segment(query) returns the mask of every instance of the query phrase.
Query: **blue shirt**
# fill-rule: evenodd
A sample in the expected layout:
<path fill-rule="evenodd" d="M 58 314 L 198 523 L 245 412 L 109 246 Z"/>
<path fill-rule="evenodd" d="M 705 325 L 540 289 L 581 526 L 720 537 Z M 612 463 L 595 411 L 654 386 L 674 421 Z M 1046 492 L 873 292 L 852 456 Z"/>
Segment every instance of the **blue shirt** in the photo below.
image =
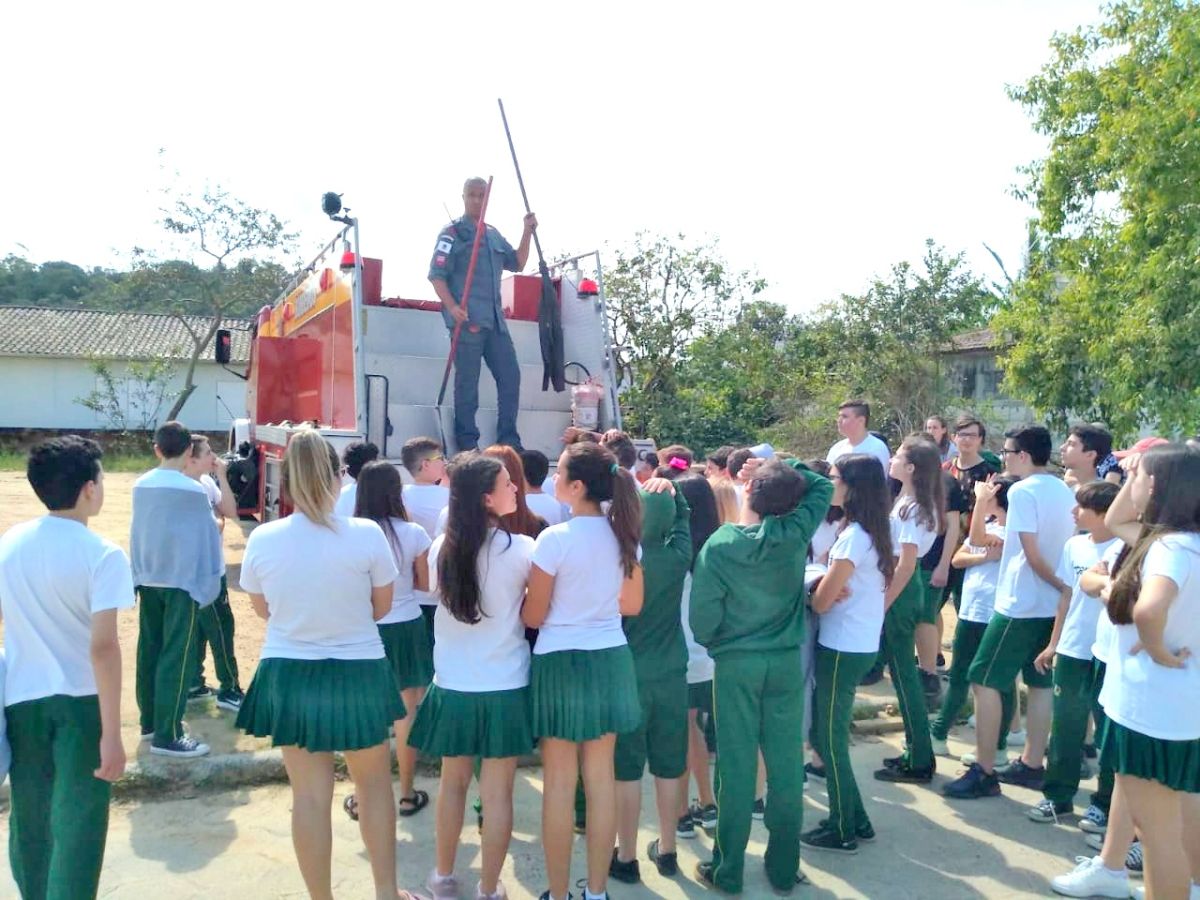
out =
<path fill-rule="evenodd" d="M 516 252 L 508 241 L 493 227 L 488 225 L 482 239 L 467 305 L 468 322 L 485 330 L 494 328 L 507 333 L 507 327 L 501 305 L 500 284 L 503 271 L 519 272 Z M 471 255 L 477 224 L 474 220 L 464 216 L 452 222 L 439 233 L 430 265 L 429 278 L 444 280 L 456 301 L 461 303 L 463 290 Z M 448 328 L 453 328 L 454 320 L 443 306 L 442 314 Z"/>

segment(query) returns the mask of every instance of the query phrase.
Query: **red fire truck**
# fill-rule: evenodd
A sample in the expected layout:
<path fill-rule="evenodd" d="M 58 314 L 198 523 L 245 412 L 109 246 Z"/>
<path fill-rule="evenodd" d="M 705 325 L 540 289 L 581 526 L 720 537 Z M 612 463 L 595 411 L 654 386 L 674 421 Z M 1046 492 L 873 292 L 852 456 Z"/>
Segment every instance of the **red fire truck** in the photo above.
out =
<path fill-rule="evenodd" d="M 241 496 L 242 511 L 268 521 L 288 513 L 280 494 L 280 467 L 287 442 L 298 427 L 315 426 L 340 453 L 350 442 L 367 439 L 379 446 L 383 458 L 399 463 L 400 447 L 411 436 L 435 436 L 453 453 L 453 391 L 440 408 L 437 399 L 450 347 L 449 334 L 435 301 L 382 297 L 382 260 L 361 256 L 357 219 L 331 214 L 343 227 L 271 306 L 264 306 L 253 323 L 246 396 L 247 419 L 231 428 L 231 452 L 240 444 L 250 453 L 242 467 L 257 477 L 257 505 L 250 506 L 253 487 Z M 502 281 L 503 307 L 522 371 L 518 425 L 525 447 L 541 450 L 554 462 L 561 451 L 563 430 L 572 423 L 572 393 L 595 400 L 596 384 L 600 385 L 598 428 L 620 427 L 620 414 L 612 365 L 599 254 L 594 252 L 558 262 L 551 269 L 562 313 L 567 380 L 585 384 L 560 393 L 542 390 L 542 365 L 537 318 L 541 276 L 514 275 Z M 482 447 L 494 442 L 496 423 L 495 381 L 481 373 L 478 418 Z M 229 346 L 224 334 L 217 341 L 218 362 Z"/>

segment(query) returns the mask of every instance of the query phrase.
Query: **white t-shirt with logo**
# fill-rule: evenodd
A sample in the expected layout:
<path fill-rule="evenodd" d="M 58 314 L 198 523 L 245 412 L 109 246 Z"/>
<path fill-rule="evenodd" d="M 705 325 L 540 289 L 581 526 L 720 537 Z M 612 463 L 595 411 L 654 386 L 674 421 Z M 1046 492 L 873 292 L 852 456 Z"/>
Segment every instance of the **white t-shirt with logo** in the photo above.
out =
<path fill-rule="evenodd" d="M 431 541 L 440 534 L 438 525 L 439 517 L 448 507 L 449 489 L 442 485 L 406 484 L 403 489 L 403 497 L 405 508 L 411 521 L 423 527 Z M 438 601 L 436 597 L 427 592 L 417 591 L 416 596 L 420 606 L 438 606 Z"/>
<path fill-rule="evenodd" d="M 1080 587 L 1080 575 L 1095 565 L 1114 543 L 1121 543 L 1115 537 L 1099 545 L 1087 535 L 1075 535 L 1066 542 L 1056 575 L 1065 583 L 1072 586 L 1072 594 L 1058 643 L 1056 652 L 1077 660 L 1092 660 L 1092 648 L 1096 638 L 1099 618 L 1104 607 L 1101 599 L 1088 596 Z"/>
<path fill-rule="evenodd" d="M 1102 662 L 1107 664 L 1111 658 L 1112 648 L 1116 645 L 1117 636 L 1116 627 L 1110 618 L 1102 598 L 1093 598 L 1101 604 L 1101 613 L 1098 619 L 1095 641 L 1092 648 L 1092 655 Z M 1108 574 L 1112 574 L 1118 558 L 1124 547 L 1124 542 L 1118 541 L 1108 547 L 1100 560 L 1106 564 Z"/>
<path fill-rule="evenodd" d="M 357 481 L 352 481 L 342 487 L 335 505 L 334 514 L 338 516 L 353 517 L 355 512 L 357 495 Z"/>
<path fill-rule="evenodd" d="M 879 461 L 886 477 L 889 473 L 890 467 L 891 455 L 886 444 L 872 434 L 868 433 L 863 441 L 856 446 L 851 444 L 850 439 L 844 438 L 833 445 L 827 455 L 827 462 L 831 465 L 836 465 L 837 460 L 844 455 L 853 454 L 864 454 L 875 456 Z"/>
<path fill-rule="evenodd" d="M 47 516 L 13 526 L 0 539 L 0 611 L 4 624 L 4 645 L 7 661 L 3 702 L 7 705 L 58 695 L 81 697 L 97 694 L 90 652 L 93 615 L 102 611 L 130 608 L 135 604 L 130 561 L 123 550 L 78 522 L 58 516 Z"/>
<path fill-rule="evenodd" d="M 520 613 L 524 601 L 534 546 L 533 538 L 492 528 L 487 542 L 479 553 L 477 567 L 481 598 L 480 622 L 469 624 L 456 619 L 444 604 L 440 604 L 435 615 L 434 683 L 445 689 L 464 692 L 481 692 L 520 689 L 528 685 L 530 676 L 530 651 Z M 438 597 L 437 563 L 445 538 L 436 538 L 430 551 L 431 593 Z"/>
<path fill-rule="evenodd" d="M 422 616 L 414 585 L 413 565 L 417 558 L 428 551 L 432 543 L 422 526 L 396 518 L 389 518 L 395 536 L 395 544 L 385 530 L 385 536 L 388 540 L 399 573 L 393 585 L 393 602 L 391 611 L 377 622 L 381 625 L 412 621 Z"/>
<path fill-rule="evenodd" d="M 570 509 L 555 498 L 552 494 L 540 493 L 526 493 L 526 503 L 532 511 L 543 518 L 549 526 L 560 524 L 570 518 Z"/>
<path fill-rule="evenodd" d="M 1116 642 L 1109 660 L 1100 701 L 1108 717 L 1122 726 L 1152 738 L 1176 741 L 1200 740 L 1200 658 L 1193 656 L 1186 659 L 1183 668 L 1168 668 L 1153 661 L 1145 650 L 1130 654 L 1139 639 L 1136 625 L 1116 625 Z M 1174 653 L 1184 648 L 1200 648 L 1200 533 L 1175 533 L 1155 540 L 1147 552 L 1141 568 L 1142 584 L 1156 576 L 1168 578 L 1178 587 L 1178 593 L 1169 607 L 1163 636 L 1166 648 Z"/>
<path fill-rule="evenodd" d="M 1000 559 L 979 564 L 965 569 L 958 619 L 980 624 L 986 624 L 991 620 L 994 607 L 995 595 L 1000 569 Z M 986 533 L 1004 541 L 1007 527 L 993 521 L 986 524 Z M 968 545 L 969 552 L 976 554 L 983 552 L 984 548 Z"/>
<path fill-rule="evenodd" d="M 1048 566 L 1056 566 L 1067 540 L 1074 534 L 1076 527 L 1072 513 L 1075 505 L 1074 493 L 1062 480 L 1045 473 L 1036 473 L 1012 485 L 1008 494 L 1007 533 L 1003 551 L 995 604 L 995 611 L 1010 618 L 1055 618 L 1059 594 L 1052 585 L 1039 578 L 1028 563 L 1021 541 L 1021 534 L 1034 534 L 1041 557 Z"/>
<path fill-rule="evenodd" d="M 261 657 L 310 660 L 333 659 L 347 660 L 383 658 L 384 650 L 373 616 L 372 588 L 393 584 L 398 574 L 390 546 L 378 524 L 367 519 L 332 517 L 332 528 L 318 525 L 298 511 L 285 518 L 256 527 L 247 540 L 240 576 L 242 590 L 265 596 L 269 614 Z"/>
<path fill-rule="evenodd" d="M 705 648 L 697 643 L 690 625 L 690 594 L 692 587 L 692 576 L 690 572 L 685 576 L 681 608 L 682 625 L 688 652 L 688 659 L 686 680 L 689 685 L 710 682 L 714 678 L 715 664 Z"/>
<path fill-rule="evenodd" d="M 878 653 L 884 616 L 885 580 L 879 569 L 879 557 L 873 542 L 865 530 L 857 522 L 851 522 L 841 531 L 829 552 L 830 568 L 837 560 L 846 559 L 854 564 L 853 572 L 847 582 L 849 598 L 835 602 L 829 610 L 819 615 L 818 643 L 826 648 L 845 652 L 864 653 Z"/>
<path fill-rule="evenodd" d="M 534 651 L 538 655 L 565 650 L 596 650 L 620 646 L 627 643 L 621 624 L 619 596 L 625 578 L 616 537 L 606 516 L 581 516 L 545 530 L 536 540 L 533 563 L 555 579 L 548 613 L 540 628 Z"/>

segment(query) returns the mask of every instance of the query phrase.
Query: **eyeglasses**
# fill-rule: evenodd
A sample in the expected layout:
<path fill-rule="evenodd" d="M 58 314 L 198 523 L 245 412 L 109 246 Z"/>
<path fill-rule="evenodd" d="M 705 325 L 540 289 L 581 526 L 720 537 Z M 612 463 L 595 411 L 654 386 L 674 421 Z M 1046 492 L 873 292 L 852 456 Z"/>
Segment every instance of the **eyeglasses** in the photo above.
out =
<path fill-rule="evenodd" d="M 1004 456 L 1018 454 L 1024 452 L 1018 449 L 1002 448 L 999 453 Z"/>

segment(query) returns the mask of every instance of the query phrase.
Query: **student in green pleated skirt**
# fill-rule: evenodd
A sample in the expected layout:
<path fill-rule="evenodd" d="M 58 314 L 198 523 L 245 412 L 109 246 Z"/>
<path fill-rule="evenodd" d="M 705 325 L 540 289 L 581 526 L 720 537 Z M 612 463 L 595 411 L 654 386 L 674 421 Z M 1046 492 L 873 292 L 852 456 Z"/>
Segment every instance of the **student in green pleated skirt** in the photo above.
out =
<path fill-rule="evenodd" d="M 420 812 L 429 802 L 428 793 L 413 786 L 418 752 L 408 745 L 408 737 L 416 711 L 434 672 L 432 652 L 416 591 L 427 591 L 429 582 L 428 553 L 431 541 L 423 526 L 410 521 L 403 499 L 403 483 L 398 471 L 392 464 L 380 461 L 369 463 L 361 469 L 357 480 L 354 516 L 376 522 L 387 537 L 399 574 L 393 585 L 392 607 L 377 625 L 405 710 L 405 716 L 393 723 L 400 793 L 398 816 L 408 817 Z M 357 814 L 355 795 L 350 795 L 343 805 L 353 819 Z"/>
<path fill-rule="evenodd" d="M 1146 897 L 1180 899 L 1196 893 L 1195 875 L 1200 872 L 1200 663 L 1194 655 L 1200 647 L 1200 453 L 1178 443 L 1127 456 L 1123 462 L 1128 478 L 1106 516 L 1106 525 L 1128 545 L 1118 559 L 1107 601 L 1107 613 L 1117 629 L 1100 697 L 1108 721 L 1102 739 L 1102 752 L 1113 755 L 1117 784 L 1141 836 L 1145 860 Z"/>
<path fill-rule="evenodd" d="M 455 458 L 450 469 L 449 511 L 444 534 L 435 539 L 430 555 L 431 591 L 441 602 L 435 615 L 434 673 L 432 685 L 419 708 L 409 742 L 428 755 L 442 757 L 441 777 L 436 806 L 436 862 L 426 884 L 435 898 L 458 898 L 459 884 L 454 871 L 468 790 L 477 758 L 481 758 L 480 794 L 486 812 L 482 826 L 482 862 L 476 900 L 500 900 L 508 895 L 499 878 L 512 836 L 514 779 L 518 758 L 533 749 L 529 697 L 530 652 L 521 618 L 534 544 L 532 537 L 508 532 L 500 522 L 517 509 L 517 488 L 501 460 L 472 452 Z"/>
<path fill-rule="evenodd" d="M 587 878 L 584 900 L 604 899 L 616 830 L 614 760 L 615 735 L 636 730 L 641 718 L 634 664 L 621 623 L 622 615 L 637 615 L 643 605 L 643 581 L 637 553 L 641 529 L 641 508 L 635 481 L 608 450 L 590 442 L 570 445 L 559 458 L 554 495 L 572 509 L 572 519 L 544 531 L 536 541 L 523 618 L 526 626 L 540 629 L 533 655 L 531 681 L 534 734 L 540 739 L 544 778 L 542 835 L 549 886 L 541 900 L 568 900 L 568 889 L 575 789 L 581 771 L 586 796 Z M 600 505 L 608 502 L 607 515 Z"/>
<path fill-rule="evenodd" d="M 892 545 L 897 563 L 886 594 L 886 611 L 881 652 L 887 663 L 905 728 L 907 750 L 900 756 L 884 760 L 884 767 L 874 773 L 877 780 L 905 783 L 930 783 L 935 771 L 928 718 L 921 681 L 914 657 L 915 630 L 923 611 L 926 590 L 918 560 L 929 551 L 937 536 L 945 506 L 944 489 L 937 446 L 926 438 L 918 436 L 905 439 L 890 464 L 890 476 L 902 485 L 891 515 Z"/>
<path fill-rule="evenodd" d="M 332 515 L 337 496 L 337 456 L 316 430 L 301 430 L 290 439 L 282 466 L 282 491 L 296 511 L 288 517 L 257 527 L 247 541 L 239 582 L 267 626 L 259 666 L 238 715 L 238 727 L 281 748 L 292 791 L 292 837 L 302 876 L 313 900 L 331 900 L 332 831 L 330 817 L 334 788 L 334 752 L 342 752 L 357 792 L 360 830 L 371 867 L 377 900 L 397 898 L 395 846 L 396 810 L 392 794 L 388 729 L 405 712 L 375 622 L 391 611 L 397 569 L 387 540 L 377 523 Z"/>

